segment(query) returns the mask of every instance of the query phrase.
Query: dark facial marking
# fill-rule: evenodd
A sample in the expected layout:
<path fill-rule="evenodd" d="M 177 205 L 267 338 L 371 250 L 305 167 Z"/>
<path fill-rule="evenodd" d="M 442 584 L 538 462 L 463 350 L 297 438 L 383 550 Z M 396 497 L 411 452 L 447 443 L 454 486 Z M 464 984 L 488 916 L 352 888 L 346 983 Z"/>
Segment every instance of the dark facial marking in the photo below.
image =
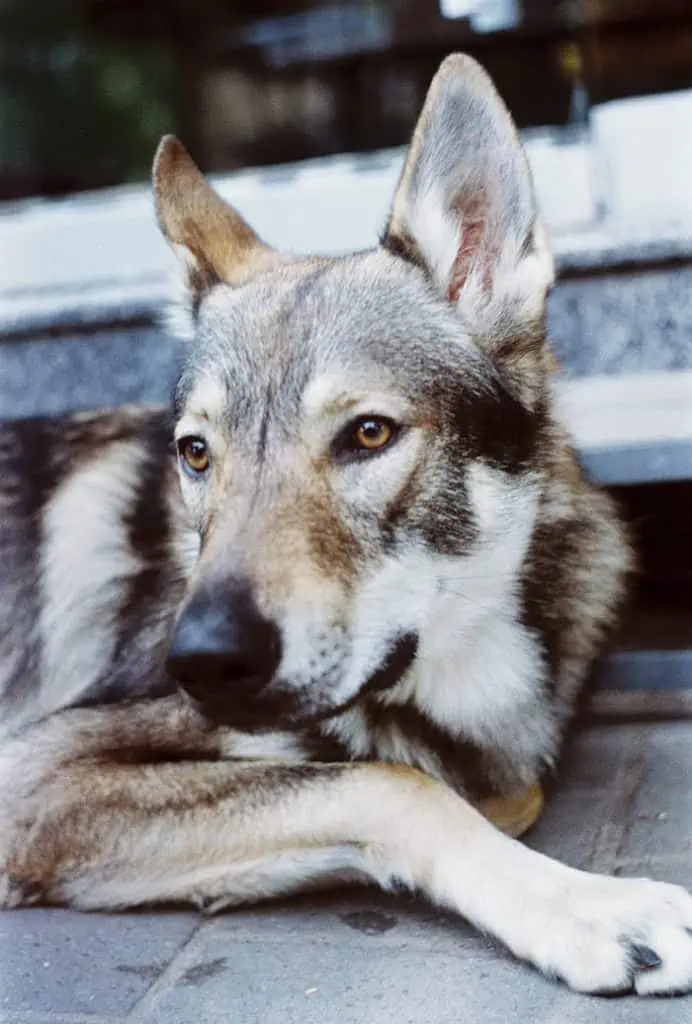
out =
<path fill-rule="evenodd" d="M 538 439 L 540 416 L 525 407 L 522 403 L 499 378 L 494 378 L 481 393 L 472 393 L 467 390 L 460 392 L 453 406 L 453 424 L 460 446 L 472 457 L 480 458 L 505 472 L 516 473 L 525 470 L 534 457 Z"/>
<path fill-rule="evenodd" d="M 383 528 L 386 544 L 393 545 L 400 534 L 419 536 L 432 549 L 441 554 L 455 555 L 466 551 L 477 537 L 477 525 L 470 506 L 466 483 L 466 473 L 469 462 L 477 458 L 508 473 L 520 473 L 534 462 L 542 424 L 542 410 L 530 411 L 510 390 L 490 366 L 483 389 L 472 390 L 466 381 L 440 381 L 431 396 L 432 404 L 443 412 L 437 451 L 431 446 L 427 464 L 419 467 L 387 510 Z"/>
<path fill-rule="evenodd" d="M 259 734 L 281 730 L 295 730 L 299 732 L 310 723 L 310 718 L 301 716 L 301 708 L 298 694 L 285 690 L 269 689 L 258 694 L 241 691 L 224 693 L 217 702 L 206 701 L 202 704 L 191 698 L 194 706 L 204 718 L 215 726 L 228 726 L 253 734 Z"/>
<path fill-rule="evenodd" d="M 410 633 L 399 637 L 393 644 L 378 668 L 370 676 L 360 691 L 360 695 L 380 693 L 392 689 L 414 662 L 418 649 L 419 639 L 416 634 Z"/>
<path fill-rule="evenodd" d="M 357 704 L 369 695 L 386 692 L 395 686 L 414 662 L 418 650 L 419 638 L 415 633 L 401 635 L 392 645 L 380 664 L 352 698 L 337 707 L 316 714 L 303 716 L 302 720 L 305 724 L 316 723 L 337 716 Z"/>
<path fill-rule="evenodd" d="M 271 394 L 267 393 L 266 402 L 262 414 L 260 425 L 258 444 L 258 459 L 261 461 L 266 454 L 270 419 L 270 414 L 272 405 Z"/>

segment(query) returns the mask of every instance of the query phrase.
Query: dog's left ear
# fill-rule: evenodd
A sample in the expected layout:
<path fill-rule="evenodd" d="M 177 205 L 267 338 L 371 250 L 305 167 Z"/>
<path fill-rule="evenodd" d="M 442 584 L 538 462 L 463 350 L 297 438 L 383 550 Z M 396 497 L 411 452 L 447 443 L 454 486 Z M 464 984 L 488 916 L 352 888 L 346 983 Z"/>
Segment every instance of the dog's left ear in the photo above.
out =
<path fill-rule="evenodd" d="M 424 265 L 448 301 L 457 305 L 472 330 L 489 337 L 526 328 L 542 317 L 546 293 L 553 281 L 553 261 L 535 203 L 530 170 L 511 117 L 485 71 L 469 56 L 453 55 L 444 60 L 431 85 L 413 137 L 383 241 L 387 249 Z"/>
<path fill-rule="evenodd" d="M 187 297 L 194 306 L 209 288 L 219 283 L 239 286 L 265 270 L 281 257 L 262 241 L 234 208 L 223 200 L 207 181 L 181 142 L 172 135 L 161 139 L 154 161 L 152 177 L 156 214 L 161 231 L 176 252 L 183 257 L 185 269 Z M 181 334 L 189 333 L 179 319 Z"/>

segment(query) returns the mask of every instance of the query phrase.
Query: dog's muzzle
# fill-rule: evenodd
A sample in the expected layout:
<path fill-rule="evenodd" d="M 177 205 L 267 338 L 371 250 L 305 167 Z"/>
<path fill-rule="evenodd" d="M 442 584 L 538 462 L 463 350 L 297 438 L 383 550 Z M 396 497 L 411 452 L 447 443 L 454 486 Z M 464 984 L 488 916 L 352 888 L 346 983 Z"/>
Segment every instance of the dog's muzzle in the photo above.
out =
<path fill-rule="evenodd" d="M 243 580 L 231 580 L 218 589 L 207 588 L 197 592 L 184 608 L 177 622 L 166 663 L 167 673 L 192 700 L 203 715 L 216 725 L 227 725 L 246 731 L 260 731 L 264 729 L 301 727 L 341 713 L 365 694 L 374 695 L 392 689 L 414 662 L 419 638 L 413 633 L 402 634 L 393 641 L 380 663 L 351 698 L 339 705 L 330 705 L 328 698 L 322 707 L 299 689 L 286 687 L 276 678 L 282 658 L 281 634 L 277 625 L 261 614 L 253 598 L 251 588 Z"/>
<path fill-rule="evenodd" d="M 262 615 L 253 599 L 250 587 L 242 580 L 224 581 L 223 590 L 209 588 L 198 591 L 184 609 L 177 623 L 166 662 L 166 671 L 193 700 L 208 717 L 215 721 L 233 722 L 255 713 L 255 706 L 263 704 L 263 693 L 276 675 L 282 656 L 281 635 L 276 624 Z"/>

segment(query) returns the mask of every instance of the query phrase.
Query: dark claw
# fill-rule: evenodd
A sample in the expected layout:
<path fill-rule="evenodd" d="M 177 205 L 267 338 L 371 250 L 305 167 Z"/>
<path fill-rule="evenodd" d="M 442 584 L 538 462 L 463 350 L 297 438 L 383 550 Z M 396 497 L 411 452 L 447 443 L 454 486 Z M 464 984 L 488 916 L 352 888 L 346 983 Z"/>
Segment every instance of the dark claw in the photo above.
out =
<path fill-rule="evenodd" d="M 654 950 L 647 946 L 638 944 L 631 944 L 631 959 L 632 965 L 635 970 L 648 970 L 657 968 L 662 965 L 662 960 Z"/>

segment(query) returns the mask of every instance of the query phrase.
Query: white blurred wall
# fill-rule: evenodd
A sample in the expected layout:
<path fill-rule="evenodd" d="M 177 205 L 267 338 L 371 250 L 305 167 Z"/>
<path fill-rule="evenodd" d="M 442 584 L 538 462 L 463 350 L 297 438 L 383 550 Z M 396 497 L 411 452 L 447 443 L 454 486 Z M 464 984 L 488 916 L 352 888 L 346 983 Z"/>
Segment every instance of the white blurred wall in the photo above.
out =
<path fill-rule="evenodd" d="M 578 139 L 555 130 L 533 130 L 523 136 L 534 174 L 539 201 L 558 255 L 565 250 L 592 246 L 602 235 L 642 237 L 648 233 L 692 236 L 692 95 L 691 91 L 606 104 L 593 110 L 591 137 Z M 53 291 L 98 289 L 107 291 L 114 284 L 155 294 L 167 265 L 167 251 L 154 225 L 149 188 L 145 186 L 110 190 L 57 202 L 29 200 L 0 207 L 0 318 L 3 304 L 20 302 L 30 292 L 39 304 Z M 342 252 L 372 245 L 384 222 L 402 159 L 401 149 L 362 157 L 336 157 L 283 168 L 243 172 L 215 179 L 221 193 L 236 204 L 253 226 L 272 244 L 298 252 Z"/>

